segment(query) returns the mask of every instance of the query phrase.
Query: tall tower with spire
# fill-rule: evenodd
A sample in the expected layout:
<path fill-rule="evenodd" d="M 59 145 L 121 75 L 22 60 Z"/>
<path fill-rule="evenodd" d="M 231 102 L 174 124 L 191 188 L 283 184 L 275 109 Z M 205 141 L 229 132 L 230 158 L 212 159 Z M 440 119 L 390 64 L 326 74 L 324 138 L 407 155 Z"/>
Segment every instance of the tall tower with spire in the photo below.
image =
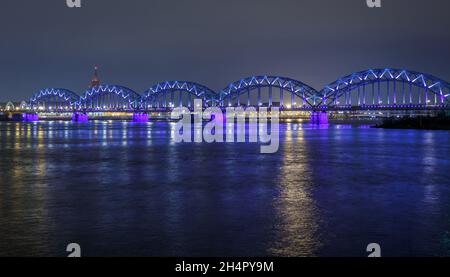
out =
<path fill-rule="evenodd" d="M 92 88 L 100 85 L 100 79 L 98 77 L 98 66 L 95 66 L 94 69 L 94 74 L 91 81 L 90 88 Z"/>

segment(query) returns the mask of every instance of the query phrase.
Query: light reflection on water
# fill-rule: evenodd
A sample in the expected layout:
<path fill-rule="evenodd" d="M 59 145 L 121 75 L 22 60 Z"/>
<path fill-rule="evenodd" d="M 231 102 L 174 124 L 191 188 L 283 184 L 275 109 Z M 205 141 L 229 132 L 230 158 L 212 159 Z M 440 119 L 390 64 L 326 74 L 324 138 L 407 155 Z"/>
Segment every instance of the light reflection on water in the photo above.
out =
<path fill-rule="evenodd" d="M 274 208 L 277 212 L 277 217 L 276 238 L 273 243 L 272 254 L 276 256 L 314 256 L 320 245 L 320 241 L 317 237 L 317 216 L 315 204 L 310 191 L 312 183 L 310 176 L 310 171 L 307 159 L 307 144 L 304 139 L 304 130 L 297 131 L 298 126 L 287 123 L 285 134 L 284 133 L 283 162 L 280 169 L 280 181 L 279 185 L 280 195 L 274 203 Z"/>
<path fill-rule="evenodd" d="M 384 255 L 395 256 L 405 255 L 422 256 L 446 255 L 450 249 L 445 243 L 450 228 L 449 159 L 449 133 L 437 131 L 383 130 L 351 125 L 312 126 L 308 124 L 291 122 L 280 125 L 280 150 L 275 154 L 261 156 L 259 144 L 237 143 L 174 143 L 175 124 L 162 122 L 139 124 L 124 122 L 91 122 L 87 124 L 74 124 L 69 122 L 3 123 L 0 127 L 0 255 L 65 255 L 65 245 L 70 242 L 80 242 L 86 255 L 215 256 L 231 255 L 246 256 L 282 255 L 289 256 L 364 256 L 366 244 L 373 242 L 381 243 Z"/>

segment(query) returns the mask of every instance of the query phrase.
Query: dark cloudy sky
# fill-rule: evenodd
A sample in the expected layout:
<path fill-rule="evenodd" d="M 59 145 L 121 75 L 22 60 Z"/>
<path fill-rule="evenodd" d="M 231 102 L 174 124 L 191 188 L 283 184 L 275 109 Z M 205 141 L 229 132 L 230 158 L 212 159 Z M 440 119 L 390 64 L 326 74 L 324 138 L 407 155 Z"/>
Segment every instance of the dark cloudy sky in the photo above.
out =
<path fill-rule="evenodd" d="M 103 82 L 124 85 L 141 92 L 157 82 L 167 80 L 190 80 L 204 84 L 215 90 L 220 90 L 232 81 L 255 74 L 274 74 L 298 79 L 319 89 L 341 76 L 372 67 L 387 67 L 405 68 L 426 72 L 450 81 L 450 0 L 384 0 L 382 9 L 368 9 L 364 0 L 84 0 L 82 9 L 68 9 L 64 0 L 0 0 L 0 101 L 28 99 L 34 91 L 47 87 L 63 87 L 82 93 L 88 85 L 94 64 L 100 65 L 100 76 Z"/>

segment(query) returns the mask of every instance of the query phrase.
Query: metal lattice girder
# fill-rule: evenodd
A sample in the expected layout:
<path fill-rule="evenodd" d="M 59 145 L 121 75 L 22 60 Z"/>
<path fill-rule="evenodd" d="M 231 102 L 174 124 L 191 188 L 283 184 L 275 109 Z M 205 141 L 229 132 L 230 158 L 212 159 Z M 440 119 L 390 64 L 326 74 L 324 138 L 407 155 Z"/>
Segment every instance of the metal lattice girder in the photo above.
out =
<path fill-rule="evenodd" d="M 78 105 L 81 106 L 100 95 L 113 94 L 119 96 L 131 106 L 135 108 L 138 108 L 140 101 L 141 97 L 138 93 L 131 89 L 123 86 L 115 85 L 101 85 L 88 89 L 82 97 L 81 95 Z"/>
<path fill-rule="evenodd" d="M 154 101 L 153 100 L 162 94 L 168 93 L 173 91 L 177 91 L 189 93 L 193 95 L 198 98 L 202 99 L 206 105 L 212 106 L 217 103 L 217 97 L 215 92 L 207 87 L 203 85 L 197 83 L 186 81 L 166 81 L 157 84 L 152 87 L 143 93 L 141 103 Z"/>
<path fill-rule="evenodd" d="M 238 97 L 248 89 L 252 89 L 266 87 L 277 87 L 289 92 L 302 99 L 312 107 L 319 93 L 315 89 L 307 85 L 302 82 L 292 79 L 284 77 L 276 76 L 252 76 L 232 83 L 220 92 L 219 98 L 220 100 L 220 104 L 223 105 L 226 98 L 234 99 Z"/>
<path fill-rule="evenodd" d="M 66 89 L 60 88 L 45 88 L 36 93 L 31 97 L 29 101 L 30 105 L 34 105 L 38 103 L 39 102 L 44 102 L 48 99 L 54 97 L 60 98 L 70 106 L 71 106 L 75 105 L 80 98 L 76 93 Z"/>
<path fill-rule="evenodd" d="M 377 82 L 396 81 L 409 83 L 420 88 L 424 88 L 442 98 L 446 104 L 450 102 L 450 87 L 449 83 L 441 79 L 428 74 L 413 71 L 396 69 L 384 68 L 386 69 L 372 69 L 355 73 L 341 78 L 326 86 L 319 94 L 321 100 L 319 105 L 328 105 L 345 93 L 366 85 Z"/>
<path fill-rule="evenodd" d="M 253 76 L 234 82 L 229 85 L 218 94 L 204 85 L 187 81 L 169 81 L 158 83 L 146 91 L 142 96 L 129 88 L 117 85 L 102 85 L 89 89 L 81 97 L 69 90 L 60 88 L 46 88 L 33 95 L 30 99 L 30 106 L 40 102 L 50 101 L 58 98 L 72 107 L 85 105 L 98 96 L 109 94 L 120 96 L 129 106 L 135 109 L 141 107 L 145 103 L 151 102 L 166 93 L 177 91 L 188 93 L 202 99 L 206 106 L 224 105 L 224 99 L 237 99 L 242 94 L 251 90 L 266 87 L 276 87 L 290 93 L 294 96 L 301 98 L 307 105 L 313 108 L 324 107 L 335 105 L 340 97 L 350 95 L 350 103 L 352 93 L 371 84 L 392 81 L 406 83 L 434 94 L 435 98 L 439 100 L 440 104 L 446 106 L 450 105 L 450 86 L 448 82 L 428 74 L 406 70 L 384 68 L 386 69 L 372 69 L 354 73 L 339 79 L 325 87 L 320 92 L 302 82 L 293 79 L 277 76 Z"/>

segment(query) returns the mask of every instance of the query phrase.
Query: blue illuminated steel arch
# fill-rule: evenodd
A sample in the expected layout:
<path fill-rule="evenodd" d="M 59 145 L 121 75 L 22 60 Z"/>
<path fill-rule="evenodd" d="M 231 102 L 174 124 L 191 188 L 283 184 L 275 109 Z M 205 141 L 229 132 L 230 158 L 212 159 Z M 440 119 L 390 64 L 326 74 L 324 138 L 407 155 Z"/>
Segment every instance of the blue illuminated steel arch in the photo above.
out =
<path fill-rule="evenodd" d="M 45 88 L 34 94 L 29 100 L 29 104 L 32 108 L 41 105 L 39 104 L 44 104 L 44 106 L 55 105 L 55 109 L 57 109 L 56 106 L 60 105 L 60 108 L 69 109 L 73 109 L 80 98 L 76 93 L 67 89 L 59 88 Z M 46 107 L 47 109 L 50 107 Z"/>
<path fill-rule="evenodd" d="M 141 96 L 138 93 L 131 89 L 123 86 L 117 85 L 101 85 L 89 89 L 81 96 L 79 101 L 77 104 L 80 109 L 97 110 L 132 110 L 139 109 Z"/>
<path fill-rule="evenodd" d="M 326 86 L 320 93 L 321 102 L 317 106 L 328 107 L 338 106 L 343 103 L 337 103 L 337 99 L 341 97 L 346 96 L 342 107 L 361 106 L 369 108 L 387 107 L 412 108 L 425 107 L 432 105 L 440 107 L 448 106 L 450 101 L 450 87 L 449 83 L 441 79 L 431 75 L 414 71 L 387 68 L 383 69 L 372 69 L 355 73 L 341 78 Z M 380 96 L 380 83 L 387 83 L 386 89 L 388 93 L 384 103 Z M 417 103 L 413 103 L 412 95 L 413 87 L 424 91 L 421 96 L 417 97 Z M 367 103 L 366 93 L 373 95 L 371 101 Z M 429 94 L 435 98 L 429 105 Z M 351 95 L 345 95 L 353 92 L 358 94 L 356 98 Z M 371 86 L 371 91 L 365 91 L 366 86 Z M 401 84 L 401 89 L 396 86 L 397 82 Z M 351 103 L 356 100 L 359 103 Z"/>
<path fill-rule="evenodd" d="M 143 94 L 141 101 L 143 108 L 154 107 L 161 105 L 165 108 L 171 107 L 167 103 L 167 97 L 165 97 L 166 103 L 158 103 L 158 97 L 162 95 L 163 96 L 167 96 L 166 94 L 170 93 L 172 98 L 172 107 L 177 106 L 182 106 L 181 99 L 180 97 L 178 105 L 175 105 L 174 96 L 174 92 L 177 91 L 184 93 L 188 93 L 196 98 L 202 99 L 203 103 L 203 106 L 214 106 L 217 104 L 217 100 L 216 93 L 209 88 L 203 85 L 194 82 L 186 81 L 166 81 L 157 84 L 147 90 Z"/>
<path fill-rule="evenodd" d="M 259 89 L 265 87 L 269 87 L 271 93 L 271 88 L 275 87 L 290 92 L 292 97 L 296 96 L 302 99 L 306 103 L 305 108 L 311 108 L 318 98 L 318 93 L 315 89 L 304 83 L 293 79 L 277 76 L 252 76 L 232 83 L 220 92 L 220 106 L 227 106 L 226 100 L 237 99 L 239 103 L 240 95 L 253 89 Z M 269 94 L 269 106 L 272 106 L 272 100 Z M 260 96 L 260 92 L 258 92 L 258 99 Z M 259 104 L 261 104 L 260 98 L 258 100 Z M 284 102 L 281 99 L 280 102 Z"/>

